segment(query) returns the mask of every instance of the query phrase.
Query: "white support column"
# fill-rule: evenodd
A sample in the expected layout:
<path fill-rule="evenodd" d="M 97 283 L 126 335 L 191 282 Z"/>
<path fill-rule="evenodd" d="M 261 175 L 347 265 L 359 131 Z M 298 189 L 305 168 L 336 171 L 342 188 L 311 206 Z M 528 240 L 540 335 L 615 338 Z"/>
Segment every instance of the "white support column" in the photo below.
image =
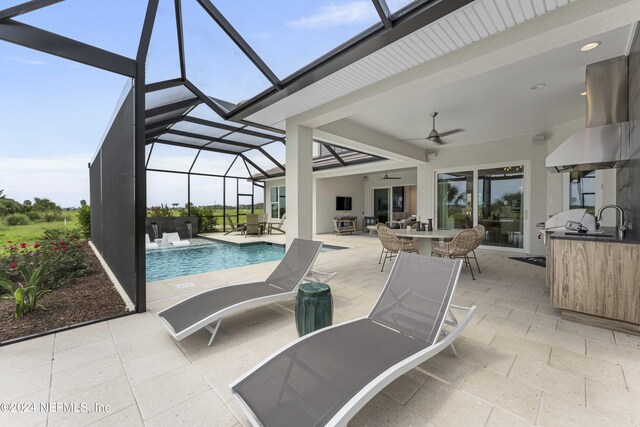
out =
<path fill-rule="evenodd" d="M 427 219 L 432 218 L 433 220 L 434 208 L 433 204 L 434 200 L 433 179 L 433 168 L 427 164 L 417 165 L 417 214 L 419 215 L 422 222 L 427 222 Z"/>
<path fill-rule="evenodd" d="M 287 222 L 286 243 L 288 248 L 295 237 L 311 240 L 312 236 L 313 206 L 313 157 L 312 153 L 313 145 L 313 136 L 311 128 L 301 126 L 294 122 L 286 122 L 286 173 L 285 177 L 286 189 L 286 206 Z"/>

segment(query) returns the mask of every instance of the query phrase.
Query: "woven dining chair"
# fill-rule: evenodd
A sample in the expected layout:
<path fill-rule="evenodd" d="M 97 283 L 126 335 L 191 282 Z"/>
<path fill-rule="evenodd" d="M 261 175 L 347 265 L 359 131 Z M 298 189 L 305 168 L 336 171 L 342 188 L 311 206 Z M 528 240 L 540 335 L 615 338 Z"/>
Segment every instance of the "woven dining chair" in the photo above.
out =
<path fill-rule="evenodd" d="M 432 242 L 432 255 L 437 254 L 442 257 L 459 258 L 464 260 L 464 264 L 470 268 L 471 274 L 474 281 L 475 277 L 470 262 L 468 254 L 474 250 L 477 247 L 478 239 L 476 231 L 472 229 L 466 229 L 457 234 L 450 242 Z"/>
<path fill-rule="evenodd" d="M 387 259 L 391 260 L 393 258 L 400 252 L 411 252 L 418 253 L 418 242 L 414 240 L 400 240 L 386 225 L 380 225 L 377 230 L 379 239 L 382 245 L 384 257 L 383 256 L 381 271 L 383 271 Z"/>
<path fill-rule="evenodd" d="M 472 228 L 472 229 L 476 234 L 477 238 L 477 242 L 475 248 L 471 251 L 472 255 L 473 256 L 469 256 L 469 257 L 474 259 L 476 263 L 478 268 L 478 272 L 481 273 L 481 271 L 477 257 L 475 251 L 480 245 L 485 234 L 485 229 L 484 225 L 479 224 Z"/>

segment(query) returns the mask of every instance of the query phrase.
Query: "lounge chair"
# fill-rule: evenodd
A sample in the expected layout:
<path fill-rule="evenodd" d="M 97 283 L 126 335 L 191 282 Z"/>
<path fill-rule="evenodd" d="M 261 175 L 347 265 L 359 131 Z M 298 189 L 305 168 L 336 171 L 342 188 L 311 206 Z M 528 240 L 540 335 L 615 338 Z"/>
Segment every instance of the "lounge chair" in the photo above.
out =
<path fill-rule="evenodd" d="M 243 232 L 244 230 L 244 224 L 240 224 L 236 225 L 229 214 L 226 214 L 227 224 L 231 227 L 230 231 L 224 233 L 224 235 L 227 235 L 233 232 Z"/>
<path fill-rule="evenodd" d="M 174 233 L 163 233 L 162 241 L 162 245 L 185 246 L 191 245 L 189 244 L 191 243 L 187 240 L 181 240 L 178 233 L 176 232 L 172 232 Z"/>
<path fill-rule="evenodd" d="M 158 244 L 155 242 L 151 242 L 149 235 L 150 234 L 145 234 L 146 249 L 154 249 L 158 248 Z"/>
<path fill-rule="evenodd" d="M 475 308 L 449 306 L 460 272 L 462 261 L 428 257 L 415 254 L 399 253 L 381 296 L 368 316 L 320 330 L 300 338 L 270 357 L 231 385 L 232 392 L 253 425 L 274 426 L 344 426 L 372 398 L 392 381 L 450 346 L 472 317 Z M 467 311 L 459 324 L 449 308 Z M 451 326 L 447 331 L 443 327 L 445 323 Z"/>
<path fill-rule="evenodd" d="M 272 234 L 273 231 L 277 231 L 286 234 L 286 231 L 282 228 L 284 224 L 284 222 L 286 218 L 286 214 L 283 214 L 279 221 L 277 222 L 269 222 L 268 225 L 268 234 Z"/>
<path fill-rule="evenodd" d="M 322 246 L 322 242 L 295 239 L 279 265 L 265 281 L 232 285 L 212 289 L 191 297 L 157 313 L 163 324 L 172 336 L 177 340 L 181 340 L 205 327 L 212 335 L 208 345 L 212 343 L 223 317 L 260 305 L 295 298 L 298 286 L 310 272 L 314 280 L 320 280 L 326 282 L 332 279 L 335 274 L 323 273 L 312 270 L 312 266 Z"/>

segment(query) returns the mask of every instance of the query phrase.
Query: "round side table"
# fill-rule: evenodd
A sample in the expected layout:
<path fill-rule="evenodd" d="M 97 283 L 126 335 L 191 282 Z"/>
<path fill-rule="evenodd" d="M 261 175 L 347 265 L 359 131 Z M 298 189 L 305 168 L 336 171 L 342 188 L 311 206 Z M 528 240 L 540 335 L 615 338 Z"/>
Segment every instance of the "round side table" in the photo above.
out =
<path fill-rule="evenodd" d="M 299 336 L 303 336 L 332 324 L 333 312 L 333 306 L 331 290 L 327 284 L 318 282 L 303 283 L 298 290 L 295 307 L 295 313 L 296 325 Z"/>

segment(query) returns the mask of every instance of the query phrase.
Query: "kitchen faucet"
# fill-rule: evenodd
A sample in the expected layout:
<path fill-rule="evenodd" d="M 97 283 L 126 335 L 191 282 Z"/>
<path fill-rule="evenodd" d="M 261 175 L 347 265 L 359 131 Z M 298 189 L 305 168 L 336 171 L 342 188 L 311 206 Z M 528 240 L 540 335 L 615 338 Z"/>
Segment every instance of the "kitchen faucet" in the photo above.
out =
<path fill-rule="evenodd" d="M 623 239 L 626 231 L 627 224 L 624 218 L 624 212 L 622 208 L 617 205 L 609 204 L 611 205 L 606 205 L 601 207 L 598 211 L 596 215 L 596 220 L 599 224 L 602 218 L 603 211 L 609 208 L 615 208 L 619 213 L 619 215 L 616 215 L 616 227 L 618 234 L 619 239 Z"/>

